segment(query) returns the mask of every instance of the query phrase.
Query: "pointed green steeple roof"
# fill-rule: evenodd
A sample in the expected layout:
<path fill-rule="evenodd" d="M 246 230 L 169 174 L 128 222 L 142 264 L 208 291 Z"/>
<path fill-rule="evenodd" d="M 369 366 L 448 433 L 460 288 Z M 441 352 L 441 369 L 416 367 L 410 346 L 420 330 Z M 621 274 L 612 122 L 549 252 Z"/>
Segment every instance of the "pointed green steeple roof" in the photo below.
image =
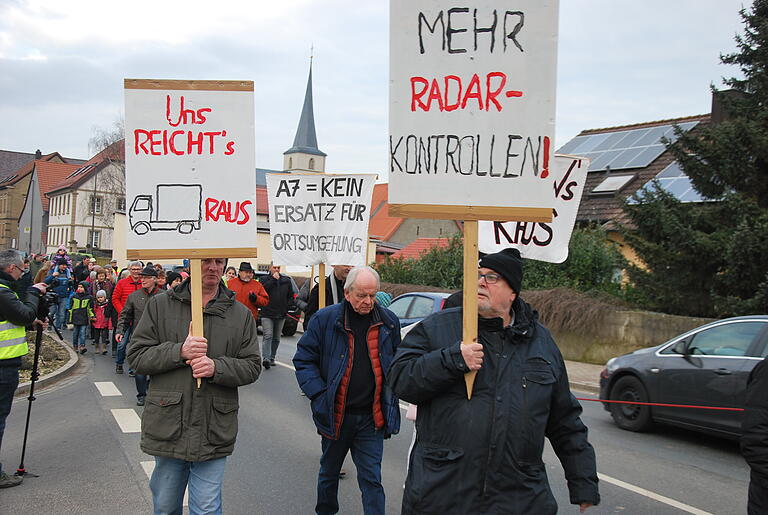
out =
<path fill-rule="evenodd" d="M 310 68 L 304 102 L 298 126 L 292 147 L 283 153 L 285 155 L 295 153 L 302 153 L 316 155 L 324 157 L 328 155 L 318 149 L 313 110 L 312 85 L 312 66 L 310 63 Z"/>

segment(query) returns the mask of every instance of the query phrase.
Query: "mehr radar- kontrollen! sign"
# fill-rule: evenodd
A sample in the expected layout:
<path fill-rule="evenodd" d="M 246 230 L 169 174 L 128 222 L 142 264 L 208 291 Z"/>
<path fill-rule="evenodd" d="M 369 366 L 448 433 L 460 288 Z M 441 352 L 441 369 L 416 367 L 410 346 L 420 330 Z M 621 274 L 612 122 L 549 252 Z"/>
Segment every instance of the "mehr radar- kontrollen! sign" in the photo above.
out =
<path fill-rule="evenodd" d="M 167 250 L 222 249 L 229 258 L 243 253 L 232 249 L 248 249 L 246 254 L 253 255 L 256 247 L 256 198 L 253 81 L 193 81 L 125 79 L 125 116 L 127 250 Z"/>
<path fill-rule="evenodd" d="M 415 204 L 552 208 L 551 183 L 546 181 L 553 152 L 558 13 L 558 0 L 478 0 L 455 4 L 443 1 L 391 0 L 390 79 L 389 204 Z"/>
<path fill-rule="evenodd" d="M 336 265 L 365 265 L 371 199 L 377 175 L 370 174 L 266 174 L 267 184 L 272 258 L 274 263 L 290 266 L 325 264 Z"/>

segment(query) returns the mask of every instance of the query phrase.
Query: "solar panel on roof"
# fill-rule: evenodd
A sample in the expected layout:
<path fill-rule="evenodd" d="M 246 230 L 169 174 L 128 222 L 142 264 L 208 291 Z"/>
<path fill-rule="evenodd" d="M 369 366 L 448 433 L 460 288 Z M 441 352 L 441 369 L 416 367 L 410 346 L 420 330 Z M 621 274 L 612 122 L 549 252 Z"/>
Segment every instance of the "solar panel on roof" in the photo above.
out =
<path fill-rule="evenodd" d="M 672 124 L 662 126 L 577 136 L 560 148 L 557 152 L 588 157 L 591 159 L 589 172 L 605 170 L 608 165 L 613 170 L 619 170 L 646 167 L 665 151 L 665 147 L 661 141 L 662 136 L 674 142 L 677 138 Z M 679 124 L 680 130 L 687 131 L 698 125 L 698 121 L 692 121 Z"/>
<path fill-rule="evenodd" d="M 558 153 L 565 154 L 569 154 L 575 149 L 581 145 L 589 137 L 585 136 L 577 136 L 558 149 Z"/>
<path fill-rule="evenodd" d="M 707 199 L 701 196 L 694 188 L 690 179 L 681 168 L 678 162 L 674 161 L 657 174 L 655 178 L 645 184 L 638 190 L 638 194 L 645 192 L 653 191 L 654 179 L 661 189 L 671 194 L 681 202 L 685 203 L 694 202 L 704 202 L 713 201 L 717 199 Z M 638 203 L 633 199 L 629 199 L 630 205 Z"/>

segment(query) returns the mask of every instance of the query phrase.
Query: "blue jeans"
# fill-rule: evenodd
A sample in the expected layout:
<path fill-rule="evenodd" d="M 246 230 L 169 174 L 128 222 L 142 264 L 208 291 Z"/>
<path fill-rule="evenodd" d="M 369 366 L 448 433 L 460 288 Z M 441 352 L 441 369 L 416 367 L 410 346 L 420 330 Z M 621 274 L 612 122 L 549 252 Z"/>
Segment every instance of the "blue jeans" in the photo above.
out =
<path fill-rule="evenodd" d="M 66 320 L 66 316 L 67 306 L 69 302 L 69 297 L 59 297 L 57 305 L 51 305 L 49 313 L 54 319 L 54 325 L 57 329 L 61 330 L 64 325 Z"/>
<path fill-rule="evenodd" d="M 316 513 L 321 515 L 338 513 L 339 509 L 337 495 L 340 469 L 349 450 L 357 471 L 358 485 L 361 491 L 364 515 L 383 515 L 385 511 L 385 495 L 381 480 L 381 464 L 383 452 L 383 430 L 376 431 L 372 414 L 361 414 L 345 413 L 338 440 L 332 440 L 322 437 L 322 452 L 318 480 Z"/>
<path fill-rule="evenodd" d="M 281 332 L 286 318 L 270 318 L 262 317 L 261 320 L 263 335 L 262 358 L 266 360 L 274 361 L 280 341 Z"/>
<path fill-rule="evenodd" d="M 126 349 L 130 336 L 132 328 L 129 327 L 125 332 L 121 341 L 118 343 L 117 350 L 116 364 L 121 365 L 125 362 L 126 354 Z"/>
<path fill-rule="evenodd" d="M 154 508 L 153 515 L 182 515 L 183 511 L 182 505 L 185 488 L 189 490 L 189 515 L 216 514 L 222 514 L 222 502 L 221 493 L 226 457 L 200 462 L 191 462 L 173 458 L 155 456 L 155 468 L 150 480 L 150 487 L 152 492 Z"/>
<path fill-rule="evenodd" d="M 86 333 L 88 326 L 86 325 L 74 325 L 73 336 L 73 346 L 76 350 L 79 346 L 85 347 L 86 343 Z"/>
<path fill-rule="evenodd" d="M 2 439 L 6 423 L 6 419 L 10 412 L 14 393 L 18 385 L 19 379 L 19 366 L 0 366 L 0 447 L 2 444 Z M 0 472 L 2 472 L 2 465 L 0 462 Z"/>
<path fill-rule="evenodd" d="M 145 398 L 147 394 L 147 390 L 149 382 L 149 377 L 151 376 L 145 375 L 137 374 L 134 376 L 137 392 L 137 399 Z"/>

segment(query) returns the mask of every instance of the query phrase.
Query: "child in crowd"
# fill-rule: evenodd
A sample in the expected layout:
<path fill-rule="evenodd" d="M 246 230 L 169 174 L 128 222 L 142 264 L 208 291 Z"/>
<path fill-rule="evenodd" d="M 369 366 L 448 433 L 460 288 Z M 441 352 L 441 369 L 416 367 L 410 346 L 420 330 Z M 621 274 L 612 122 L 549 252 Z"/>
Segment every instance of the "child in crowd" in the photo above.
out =
<path fill-rule="evenodd" d="M 66 264 L 68 269 L 71 271 L 72 269 L 72 262 L 71 258 L 67 253 L 66 247 L 62 244 L 58 249 L 56 254 L 52 258 L 54 268 L 58 266 L 62 262 Z"/>
<path fill-rule="evenodd" d="M 83 354 L 87 352 L 86 345 L 86 332 L 90 323 L 95 317 L 92 305 L 92 297 L 86 291 L 87 287 L 91 285 L 88 282 L 84 281 L 78 284 L 74 295 L 71 299 L 68 322 L 74 325 L 73 334 L 73 348 Z"/>
<path fill-rule="evenodd" d="M 109 336 L 112 328 L 111 317 L 111 312 L 112 308 L 107 298 L 107 294 L 105 290 L 99 290 L 96 294 L 96 302 L 93 309 L 95 317 L 93 324 L 93 331 L 96 348 L 96 352 L 106 356 L 107 353 L 107 343 L 110 341 Z"/>

